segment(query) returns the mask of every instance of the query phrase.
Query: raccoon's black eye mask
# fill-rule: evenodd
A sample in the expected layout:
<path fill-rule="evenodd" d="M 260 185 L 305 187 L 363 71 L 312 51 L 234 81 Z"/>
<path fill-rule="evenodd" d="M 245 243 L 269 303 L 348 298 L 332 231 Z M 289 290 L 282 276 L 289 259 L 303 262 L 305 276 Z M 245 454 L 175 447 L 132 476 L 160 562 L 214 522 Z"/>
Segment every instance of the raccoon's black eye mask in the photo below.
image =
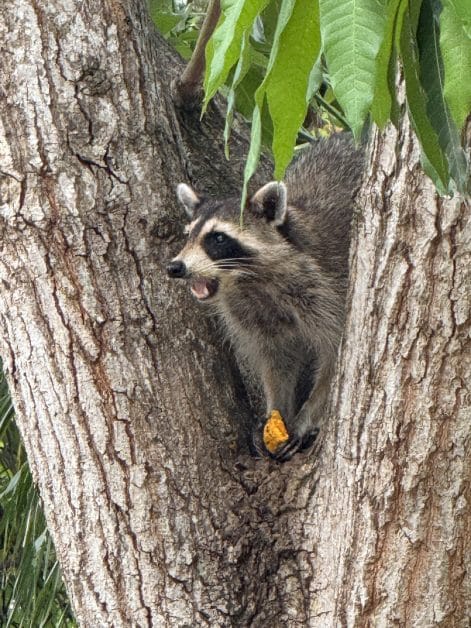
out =
<path fill-rule="evenodd" d="M 206 234 L 203 239 L 202 246 L 208 256 L 214 261 L 228 259 L 236 259 L 238 260 L 250 258 L 254 255 L 252 251 L 245 247 L 236 239 L 226 233 L 215 231 L 213 231 Z"/>

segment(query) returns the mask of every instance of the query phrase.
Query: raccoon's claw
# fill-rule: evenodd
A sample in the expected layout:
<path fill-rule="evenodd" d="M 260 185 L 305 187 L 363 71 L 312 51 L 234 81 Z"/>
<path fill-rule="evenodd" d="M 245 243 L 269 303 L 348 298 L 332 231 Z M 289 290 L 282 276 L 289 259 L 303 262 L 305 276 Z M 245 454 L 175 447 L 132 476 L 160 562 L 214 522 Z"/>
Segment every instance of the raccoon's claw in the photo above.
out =
<path fill-rule="evenodd" d="M 284 462 L 290 460 L 296 453 L 311 447 L 317 436 L 319 431 L 317 428 L 316 430 L 302 435 L 295 434 L 283 445 L 271 456 L 280 462 Z"/>
<path fill-rule="evenodd" d="M 298 452 L 301 448 L 302 444 L 302 438 L 297 436 L 293 436 L 287 443 L 282 446 L 275 452 L 271 456 L 280 462 L 284 462 L 290 460 L 294 454 Z"/>
<path fill-rule="evenodd" d="M 251 450 L 252 455 L 257 458 L 270 458 L 280 462 L 285 462 L 291 459 L 296 453 L 310 448 L 316 439 L 319 432 L 318 428 L 303 434 L 299 434 L 294 433 L 291 437 L 274 452 L 270 452 L 265 445 L 263 438 L 263 431 L 265 424 L 263 421 L 258 423 L 257 427 L 254 429 L 253 434 Z"/>

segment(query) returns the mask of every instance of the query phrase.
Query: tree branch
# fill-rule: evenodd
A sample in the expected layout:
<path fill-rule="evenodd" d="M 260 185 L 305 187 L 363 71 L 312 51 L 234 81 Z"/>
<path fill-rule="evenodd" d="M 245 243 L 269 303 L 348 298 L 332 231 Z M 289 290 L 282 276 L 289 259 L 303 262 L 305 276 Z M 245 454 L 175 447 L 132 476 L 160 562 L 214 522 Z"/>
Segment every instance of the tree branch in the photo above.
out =
<path fill-rule="evenodd" d="M 216 26 L 221 13 L 220 4 L 220 0 L 210 0 L 207 11 L 195 48 L 191 57 L 183 72 L 182 76 L 173 83 L 172 88 L 173 96 L 174 100 L 179 107 L 192 108 L 201 101 L 201 82 L 205 67 L 205 51 L 206 45 Z"/>

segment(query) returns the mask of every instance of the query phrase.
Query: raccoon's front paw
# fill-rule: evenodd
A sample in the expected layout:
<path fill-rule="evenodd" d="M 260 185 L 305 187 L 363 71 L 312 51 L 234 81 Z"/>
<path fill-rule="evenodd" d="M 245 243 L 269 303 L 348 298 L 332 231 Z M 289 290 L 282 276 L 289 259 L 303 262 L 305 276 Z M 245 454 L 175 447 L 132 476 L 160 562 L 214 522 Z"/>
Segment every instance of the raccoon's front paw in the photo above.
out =
<path fill-rule="evenodd" d="M 263 443 L 265 447 L 265 456 L 268 452 L 271 457 L 281 462 L 289 460 L 296 452 L 309 448 L 313 443 L 319 430 L 301 423 L 295 428 L 288 430 L 282 416 L 277 410 L 273 410 L 266 422 L 263 428 Z"/>
<path fill-rule="evenodd" d="M 298 434 L 295 431 L 286 442 L 277 449 L 272 455 L 278 462 L 284 462 L 290 460 L 296 453 L 310 448 L 315 441 L 319 432 L 319 428 L 315 428 L 308 432 Z"/>

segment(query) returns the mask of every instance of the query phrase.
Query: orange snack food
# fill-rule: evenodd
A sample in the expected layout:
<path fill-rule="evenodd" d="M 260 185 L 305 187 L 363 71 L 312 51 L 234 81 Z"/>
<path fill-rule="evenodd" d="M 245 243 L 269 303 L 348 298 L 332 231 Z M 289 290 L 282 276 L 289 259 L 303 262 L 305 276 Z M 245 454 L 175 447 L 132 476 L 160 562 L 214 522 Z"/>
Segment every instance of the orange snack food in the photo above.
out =
<path fill-rule="evenodd" d="M 267 450 L 271 453 L 275 453 L 277 449 L 289 439 L 288 433 L 282 417 L 278 410 L 273 410 L 264 427 L 263 432 L 263 441 Z"/>

